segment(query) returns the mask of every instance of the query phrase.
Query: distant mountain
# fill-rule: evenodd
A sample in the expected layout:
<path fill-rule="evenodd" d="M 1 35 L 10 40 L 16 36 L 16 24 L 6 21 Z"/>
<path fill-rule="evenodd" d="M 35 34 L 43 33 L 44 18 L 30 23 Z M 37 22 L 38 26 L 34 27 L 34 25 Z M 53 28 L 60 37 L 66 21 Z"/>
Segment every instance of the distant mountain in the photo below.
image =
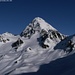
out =
<path fill-rule="evenodd" d="M 71 65 L 70 66 L 69 68 L 69 65 L 67 60 L 68 57 L 68 60 L 71 60 L 71 58 L 73 58 L 74 58 L 75 54 L 75 35 L 67 36 L 61 33 L 56 29 L 49 24 L 41 18 L 39 17 L 35 17 L 37 18 L 33 19 L 31 23 L 29 23 L 29 25 L 23 30 L 25 31 L 22 31 L 20 35 L 14 35 L 10 33 L 7 32 L 0 35 L 0 75 L 13 75 L 22 74 L 24 73 L 28 75 L 28 74 L 35 75 L 41 75 L 39 74 L 46 75 L 50 74 L 53 75 L 68 75 L 70 74 L 75 75 L 75 73 L 72 74 L 71 72 L 75 70 L 74 67 L 75 69 L 74 65 L 73 67 L 74 64 L 75 65 L 73 59 L 72 60 L 72 62 L 70 64 L 71 64 L 73 64 L 71 67 Z M 66 66 L 64 65 L 68 65 L 68 66 Z M 71 56 L 74 55 L 73 57 Z M 65 63 L 63 63 L 64 61 Z M 41 66 L 42 64 L 42 68 Z M 47 68 L 47 72 L 46 70 Z M 49 72 L 48 70 L 49 68 Z M 70 73 L 69 71 L 70 69 Z M 62 66 L 64 67 L 61 67 Z M 68 67 L 68 68 L 65 67 Z"/>

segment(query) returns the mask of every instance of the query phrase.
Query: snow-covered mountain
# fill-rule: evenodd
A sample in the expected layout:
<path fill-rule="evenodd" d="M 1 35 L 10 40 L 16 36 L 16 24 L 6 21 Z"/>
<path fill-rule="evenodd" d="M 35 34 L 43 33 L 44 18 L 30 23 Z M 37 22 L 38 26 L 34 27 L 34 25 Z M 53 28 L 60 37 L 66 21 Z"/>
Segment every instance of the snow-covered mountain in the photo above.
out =
<path fill-rule="evenodd" d="M 26 73 L 37 72 L 40 68 L 40 66 L 45 64 L 49 64 L 56 61 L 61 58 L 65 59 L 63 58 L 73 55 L 75 52 L 75 35 L 67 36 L 61 33 L 56 29 L 49 24 L 41 18 L 40 17 L 36 17 L 38 18 L 32 19 L 34 20 L 30 23 L 29 24 L 20 35 L 13 36 L 15 35 L 12 34 L 7 32 L 3 34 L 0 35 L 0 75 L 13 75 L 25 73 L 26 75 Z M 67 69 L 63 72 L 64 74 L 65 75 L 68 75 L 68 73 L 66 74 Z M 62 69 L 62 67 L 58 67 L 61 69 Z M 51 75 L 55 75 L 55 74 L 51 74 Z M 54 64 L 53 68 L 55 66 Z M 59 74 L 57 74 L 57 75 L 61 75 Z M 60 65 L 63 63 L 59 64 Z M 43 75 L 45 75 L 44 73 Z"/>

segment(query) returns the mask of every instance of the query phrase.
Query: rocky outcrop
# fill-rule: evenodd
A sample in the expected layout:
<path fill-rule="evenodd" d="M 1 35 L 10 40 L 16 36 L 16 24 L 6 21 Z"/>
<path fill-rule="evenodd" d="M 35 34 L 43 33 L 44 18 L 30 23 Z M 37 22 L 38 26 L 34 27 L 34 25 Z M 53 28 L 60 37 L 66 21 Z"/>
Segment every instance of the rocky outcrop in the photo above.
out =
<path fill-rule="evenodd" d="M 16 49 L 22 44 L 23 44 L 23 42 L 19 37 L 18 40 L 12 44 L 12 47 Z"/>

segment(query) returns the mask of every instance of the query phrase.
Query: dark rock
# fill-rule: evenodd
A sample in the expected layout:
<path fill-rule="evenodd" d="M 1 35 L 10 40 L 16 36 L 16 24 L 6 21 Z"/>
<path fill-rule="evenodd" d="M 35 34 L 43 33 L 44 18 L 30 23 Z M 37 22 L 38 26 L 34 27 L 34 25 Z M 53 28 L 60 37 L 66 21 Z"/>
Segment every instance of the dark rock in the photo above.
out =
<path fill-rule="evenodd" d="M 23 45 L 23 42 L 19 37 L 18 40 L 12 44 L 12 47 L 16 47 L 14 48 L 17 49 L 17 47 L 21 45 L 22 43 Z"/>

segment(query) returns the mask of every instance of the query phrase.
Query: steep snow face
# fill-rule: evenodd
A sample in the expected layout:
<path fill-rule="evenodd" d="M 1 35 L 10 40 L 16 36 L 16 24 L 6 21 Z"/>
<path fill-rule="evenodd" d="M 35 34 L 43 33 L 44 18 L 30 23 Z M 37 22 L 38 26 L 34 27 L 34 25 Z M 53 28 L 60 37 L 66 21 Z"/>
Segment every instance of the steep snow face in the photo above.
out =
<path fill-rule="evenodd" d="M 22 37 L 29 38 L 29 39 L 35 34 L 37 33 L 35 32 L 38 32 L 40 36 L 39 39 L 43 39 L 41 41 L 44 45 L 44 41 L 46 45 L 48 43 L 46 39 L 48 39 L 48 42 L 50 40 L 56 42 L 54 41 L 58 42 L 65 38 L 65 36 L 59 32 L 53 27 L 42 19 L 43 18 L 38 17 L 34 19 L 26 28 L 21 34 Z"/>
<path fill-rule="evenodd" d="M 38 26 L 39 24 L 40 28 L 46 30 L 44 31 L 52 30 L 56 31 L 56 29 L 46 22 L 46 21 L 39 17 L 35 18 L 32 22 L 36 28 L 37 24 Z"/>
<path fill-rule="evenodd" d="M 51 26 L 51 25 L 46 22 L 41 18 L 38 17 L 34 19 L 26 28 L 21 34 L 21 36 L 26 36 L 24 37 L 29 36 L 30 36 L 36 32 L 36 31 L 41 32 L 41 30 L 46 30 L 44 31 L 48 32 L 48 30 L 58 31 L 56 29 Z"/>

